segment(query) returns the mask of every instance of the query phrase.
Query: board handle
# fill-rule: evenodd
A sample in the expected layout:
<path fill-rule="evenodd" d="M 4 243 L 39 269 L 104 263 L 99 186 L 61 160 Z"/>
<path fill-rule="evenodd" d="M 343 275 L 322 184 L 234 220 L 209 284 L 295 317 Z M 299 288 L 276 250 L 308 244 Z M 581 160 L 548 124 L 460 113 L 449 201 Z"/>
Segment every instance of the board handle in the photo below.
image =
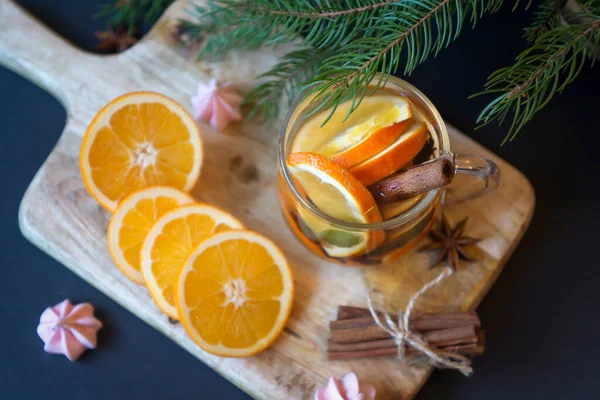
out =
<path fill-rule="evenodd" d="M 88 60 L 94 56 L 75 47 L 43 24 L 21 7 L 10 0 L 1 0 L 0 5 L 0 64 L 40 86 L 56 97 L 63 105 L 68 110 L 79 83 L 73 81 L 72 67 L 86 65 Z"/>

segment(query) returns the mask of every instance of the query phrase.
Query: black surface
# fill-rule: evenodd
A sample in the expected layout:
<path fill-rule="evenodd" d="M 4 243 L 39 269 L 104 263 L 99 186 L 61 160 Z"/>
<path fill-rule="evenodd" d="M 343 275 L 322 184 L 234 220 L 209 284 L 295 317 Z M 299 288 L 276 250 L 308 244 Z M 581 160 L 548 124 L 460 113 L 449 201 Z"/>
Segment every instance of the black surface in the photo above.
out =
<path fill-rule="evenodd" d="M 531 226 L 497 282 L 478 309 L 487 333 L 487 355 L 475 361 L 475 375 L 469 379 L 448 371 L 435 371 L 416 399 L 596 399 L 600 390 L 598 368 L 600 327 L 598 308 L 600 304 L 600 266 L 595 252 L 600 246 L 597 231 L 599 216 L 598 112 L 600 103 L 600 69 L 584 69 L 579 79 L 534 119 L 513 143 L 499 147 L 505 131 L 495 125 L 473 133 L 475 118 L 487 99 L 467 100 L 469 95 L 480 90 L 489 72 L 510 63 L 523 45 L 520 28 L 528 22 L 530 15 L 506 10 L 483 19 L 473 33 L 467 28 L 456 43 L 419 68 L 410 80 L 431 98 L 445 118 L 520 169 L 530 179 L 536 191 L 537 206 Z M 183 350 L 27 242 L 20 234 L 17 223 L 18 205 L 26 187 L 60 135 L 65 121 L 65 112 L 54 98 L 11 72 L 0 68 L 0 168 L 3 177 L 0 200 L 0 262 L 4 278 L 0 288 L 0 341 L 4 348 L 0 361 L 0 399 L 135 399 L 208 398 L 247 399 L 246 395 Z M 106 327 L 100 331 L 100 349 L 87 353 L 73 365 L 65 357 L 45 355 L 35 330 L 41 310 L 66 298 L 94 303 Z M 94 32 L 103 24 L 88 17 L 102 0 L 49 2 L 42 0 L 29 0 L 20 2 L 72 42 L 91 51 L 95 45 Z"/>

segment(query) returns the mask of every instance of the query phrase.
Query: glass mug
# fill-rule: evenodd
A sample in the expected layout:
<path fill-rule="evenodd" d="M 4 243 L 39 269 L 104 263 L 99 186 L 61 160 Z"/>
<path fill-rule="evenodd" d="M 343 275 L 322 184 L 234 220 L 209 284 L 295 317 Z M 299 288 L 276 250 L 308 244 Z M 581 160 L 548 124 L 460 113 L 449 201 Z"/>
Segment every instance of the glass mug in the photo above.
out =
<path fill-rule="evenodd" d="M 450 146 L 450 141 L 445 124 L 436 108 L 424 94 L 407 82 L 391 76 L 388 81 L 379 88 L 376 93 L 408 97 L 427 123 L 430 139 L 433 143 L 433 158 L 443 157 L 449 160 L 456 176 L 460 174 L 478 178 L 469 180 L 472 184 L 456 188 L 454 184 L 450 190 L 446 187 L 434 189 L 410 199 L 379 207 L 384 221 L 369 224 L 343 221 L 326 214 L 306 197 L 303 190 L 293 177 L 286 163 L 296 134 L 307 119 L 306 115 L 317 106 L 308 99 L 298 98 L 288 112 L 280 132 L 278 152 L 278 194 L 285 218 L 291 230 L 313 252 L 328 260 L 342 265 L 361 266 L 377 265 L 391 262 L 416 247 L 426 238 L 438 219 L 443 205 L 457 203 L 479 197 L 497 188 L 500 181 L 500 170 L 494 162 L 478 156 L 452 154 Z M 380 80 L 377 75 L 372 82 Z M 473 183 L 479 184 L 475 191 Z"/>

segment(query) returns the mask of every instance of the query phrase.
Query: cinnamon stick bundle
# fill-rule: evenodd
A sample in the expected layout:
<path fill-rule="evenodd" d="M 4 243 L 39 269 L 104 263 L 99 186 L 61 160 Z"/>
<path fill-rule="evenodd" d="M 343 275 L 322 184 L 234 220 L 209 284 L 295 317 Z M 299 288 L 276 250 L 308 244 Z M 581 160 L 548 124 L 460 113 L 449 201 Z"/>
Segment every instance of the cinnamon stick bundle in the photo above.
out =
<path fill-rule="evenodd" d="M 355 358 L 393 356 L 397 354 L 398 350 L 395 340 L 377 325 L 368 309 L 349 306 L 340 306 L 338 310 L 338 319 L 330 322 L 330 337 L 327 354 L 329 360 L 338 360 Z M 482 355 L 484 351 L 484 332 L 481 328 L 481 322 L 475 312 L 446 312 L 442 313 L 416 315 L 410 318 L 409 326 L 411 330 L 420 333 L 425 341 L 431 346 L 437 349 L 467 355 Z M 415 355 L 419 352 L 409 346 L 404 352 L 408 355 Z M 384 315 L 378 313 L 382 320 Z"/>

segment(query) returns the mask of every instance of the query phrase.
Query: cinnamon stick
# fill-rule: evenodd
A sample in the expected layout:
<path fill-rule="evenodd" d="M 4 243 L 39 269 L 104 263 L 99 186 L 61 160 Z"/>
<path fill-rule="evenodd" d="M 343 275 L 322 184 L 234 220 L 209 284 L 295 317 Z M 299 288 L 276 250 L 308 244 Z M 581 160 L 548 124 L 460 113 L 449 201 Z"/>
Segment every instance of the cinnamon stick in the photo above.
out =
<path fill-rule="evenodd" d="M 480 330 L 476 330 L 477 342 L 478 344 L 485 345 L 485 333 L 483 330 L 479 329 Z"/>
<path fill-rule="evenodd" d="M 458 338 L 456 339 L 444 340 L 433 344 L 437 347 L 445 347 L 459 345 L 474 344 L 479 343 L 479 339 L 478 339 L 477 335 L 473 337 Z"/>
<path fill-rule="evenodd" d="M 368 316 L 339 320 L 330 321 L 329 326 L 330 330 L 335 330 L 353 328 L 358 328 L 365 327 L 377 324 L 370 314 Z"/>
<path fill-rule="evenodd" d="M 371 312 L 366 308 L 357 307 L 353 306 L 347 306 L 341 305 L 338 308 L 337 320 L 342 320 L 358 318 L 363 317 L 371 317 Z"/>
<path fill-rule="evenodd" d="M 447 185 L 452 182 L 455 172 L 454 161 L 452 155 L 446 155 L 401 171 L 384 179 L 368 188 L 371 192 L 378 204 L 387 204 L 410 198 L 433 189 Z"/>
<path fill-rule="evenodd" d="M 410 328 L 414 330 L 421 331 L 433 330 L 458 327 L 471 325 L 477 328 L 481 327 L 481 322 L 475 312 L 449 312 L 445 313 L 429 314 L 416 315 L 410 318 Z M 334 321 L 330 321 L 330 331 L 342 329 L 357 328 L 363 328 L 377 324 L 372 317 L 369 310 L 356 307 L 352 307 L 352 311 L 346 310 L 350 307 L 344 306 L 344 310 L 340 307 L 338 313 L 338 320 Z M 347 317 L 350 315 L 355 315 L 358 317 Z M 341 319 L 339 315 L 343 315 L 345 318 Z M 364 316 L 363 309 L 368 315 Z"/>
<path fill-rule="evenodd" d="M 357 343 L 390 338 L 389 334 L 376 325 L 371 326 L 332 330 L 330 331 L 331 337 L 331 342 L 336 343 Z M 425 332 L 423 336 L 428 343 L 434 343 L 459 340 L 467 338 L 476 338 L 476 334 L 473 325 L 454 328 L 437 330 Z"/>
<path fill-rule="evenodd" d="M 441 348 L 441 350 L 455 353 L 465 355 L 478 356 L 482 356 L 485 351 L 485 346 L 477 344 L 470 344 L 466 345 L 450 346 Z"/>
<path fill-rule="evenodd" d="M 391 338 L 386 339 L 376 340 L 363 342 L 353 343 L 337 343 L 329 340 L 327 349 L 330 351 L 351 351 L 368 350 L 384 348 L 397 348 L 395 340 Z"/>
<path fill-rule="evenodd" d="M 396 347 L 391 348 L 384 348 L 367 350 L 349 351 L 328 351 L 327 356 L 328 360 L 340 360 L 360 358 L 383 357 L 396 356 L 398 352 Z M 468 345 L 448 346 L 450 347 L 441 348 L 440 350 L 452 352 L 459 354 L 465 355 L 482 356 L 486 348 L 482 345 L 476 344 L 466 344 Z M 421 354 L 418 350 L 412 348 L 406 351 L 406 355 L 412 355 L 410 356 Z"/>
<path fill-rule="evenodd" d="M 460 345 L 474 344 L 478 343 L 483 344 L 480 340 L 474 329 L 464 331 L 457 335 L 456 327 L 454 328 L 451 337 L 447 333 L 443 335 L 431 336 L 428 341 L 431 345 L 435 345 L 437 348 Z M 391 338 L 384 339 L 361 342 L 349 343 L 339 343 L 329 339 L 328 346 L 328 351 L 350 351 L 367 350 L 385 348 L 397 348 L 395 340 Z M 462 330 L 464 328 L 457 328 Z"/>
<path fill-rule="evenodd" d="M 434 344 L 438 343 L 449 342 L 460 340 L 470 339 L 476 342 L 477 338 L 474 326 L 465 326 L 463 327 L 453 328 L 433 331 L 429 331 L 423 335 L 423 339 L 430 344 Z"/>
<path fill-rule="evenodd" d="M 376 325 L 371 325 L 364 327 L 358 327 L 345 329 L 331 330 L 330 333 L 332 341 L 338 343 L 354 343 L 390 338 L 389 334 Z"/>
<path fill-rule="evenodd" d="M 452 328 L 471 325 L 477 328 L 481 328 L 481 322 L 476 312 L 472 311 L 466 312 L 449 312 L 434 314 L 424 314 L 418 315 L 410 319 L 410 328 L 416 330 L 422 331 L 439 329 L 444 328 Z"/>

